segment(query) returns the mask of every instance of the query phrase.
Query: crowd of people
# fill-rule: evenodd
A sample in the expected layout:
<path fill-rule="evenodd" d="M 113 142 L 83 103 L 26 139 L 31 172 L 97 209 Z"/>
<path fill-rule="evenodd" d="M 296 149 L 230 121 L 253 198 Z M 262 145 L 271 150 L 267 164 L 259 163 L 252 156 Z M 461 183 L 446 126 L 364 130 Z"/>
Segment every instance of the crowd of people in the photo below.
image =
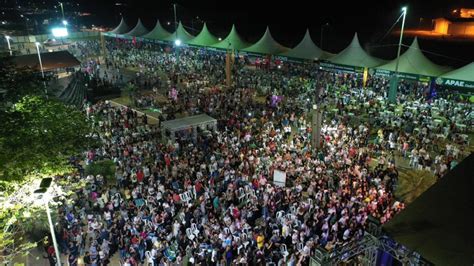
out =
<path fill-rule="evenodd" d="M 108 56 L 104 68 L 108 71 L 132 67 L 137 68 L 147 84 L 156 84 L 157 80 L 178 90 L 176 97 L 161 108 L 189 114 L 206 113 L 218 120 L 218 130 L 192 138 L 162 139 L 160 126 L 150 124 L 129 107 L 115 107 L 103 101 L 85 106 L 88 116 L 94 123 L 94 136 L 103 144 L 98 148 L 87 151 L 84 155 L 86 164 L 110 159 L 116 166 L 115 176 L 111 178 L 90 175 L 85 177 L 88 185 L 76 193 L 71 203 L 60 208 L 61 226 L 60 242 L 63 250 L 75 258 L 82 256 L 86 265 L 108 265 L 114 255 L 119 257 L 122 265 L 138 265 L 148 263 L 155 265 L 264 265 L 271 263 L 282 265 L 306 265 L 317 250 L 332 251 L 362 238 L 370 219 L 385 223 L 404 208 L 404 203 L 394 196 L 399 176 L 395 154 L 406 157 L 412 167 L 430 170 L 440 177 L 459 162 L 465 154 L 463 148 L 468 140 L 463 136 L 472 127 L 472 105 L 447 101 L 440 99 L 428 103 L 422 98 L 425 88 L 420 88 L 412 95 L 403 93 L 396 105 L 386 102 L 383 96 L 388 85 L 375 77 L 368 81 L 373 89 L 363 89 L 361 80 L 356 76 L 319 71 L 315 65 L 284 63 L 281 68 L 254 69 L 238 58 L 233 70 L 234 86 L 225 89 L 218 85 L 225 83 L 225 55 L 202 49 L 180 48 L 179 58 L 162 47 L 146 44 L 139 46 L 114 41 L 107 41 Z M 312 147 L 312 129 L 308 110 L 314 101 L 314 88 L 325 116 L 320 149 Z M 286 180 L 284 184 L 274 182 L 274 173 L 284 173 Z M 274 93 L 284 96 L 277 103 L 271 99 Z M 255 95 L 264 93 L 267 97 L 262 103 Z M 163 80 L 163 73 L 171 80 Z"/>

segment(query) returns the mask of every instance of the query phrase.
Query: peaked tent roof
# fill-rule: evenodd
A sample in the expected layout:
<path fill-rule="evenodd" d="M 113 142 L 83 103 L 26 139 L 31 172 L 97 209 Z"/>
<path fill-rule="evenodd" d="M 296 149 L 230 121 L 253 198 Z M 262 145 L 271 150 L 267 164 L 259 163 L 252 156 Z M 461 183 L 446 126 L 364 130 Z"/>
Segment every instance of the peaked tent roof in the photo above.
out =
<path fill-rule="evenodd" d="M 436 77 L 451 70 L 451 68 L 437 65 L 424 56 L 419 46 L 416 36 L 412 44 L 406 52 L 400 56 L 399 61 L 399 65 L 398 72 Z M 397 59 L 395 59 L 387 63 L 376 68 L 378 68 L 393 71 L 395 71 Z"/>
<path fill-rule="evenodd" d="M 474 62 L 455 70 L 446 73 L 441 76 L 443 78 L 460 80 L 467 81 L 474 81 Z"/>
<path fill-rule="evenodd" d="M 217 43 L 219 41 L 218 40 L 215 36 L 210 33 L 207 27 L 206 23 L 205 22 L 203 28 L 201 31 L 195 38 L 188 42 L 188 44 L 204 46 L 209 46 Z"/>
<path fill-rule="evenodd" d="M 330 57 L 330 54 L 327 53 L 321 49 L 316 45 L 314 43 L 312 40 L 308 29 L 307 29 L 304 37 L 300 43 L 292 49 L 290 51 L 280 54 L 284 56 L 303 59 L 324 59 Z"/>
<path fill-rule="evenodd" d="M 139 37 L 148 33 L 149 31 L 142 23 L 140 19 L 141 18 L 139 18 L 137 23 L 135 27 L 130 31 L 124 34 L 127 35 L 137 37 Z"/>
<path fill-rule="evenodd" d="M 403 210 L 382 227 L 391 237 L 399 243 L 421 254 L 426 259 L 435 265 L 471 265 L 474 260 L 474 246 L 472 239 L 474 232 L 473 222 L 474 216 L 474 195 L 471 190 L 474 185 L 474 179 L 472 175 L 474 171 L 474 154 L 471 154 Z"/>
<path fill-rule="evenodd" d="M 356 32 L 352 41 L 349 46 L 333 57 L 330 58 L 329 61 L 336 64 L 347 65 L 361 67 L 373 67 L 378 66 L 385 63 L 386 61 L 369 55 L 361 46 Z"/>
<path fill-rule="evenodd" d="M 151 39 L 160 40 L 164 40 L 172 34 L 163 28 L 159 20 L 157 20 L 156 24 L 152 31 L 151 31 L 143 36 L 142 37 Z"/>
<path fill-rule="evenodd" d="M 242 50 L 244 51 L 253 53 L 270 54 L 274 55 L 286 52 L 290 49 L 288 48 L 283 46 L 275 41 L 272 36 L 268 27 L 267 27 L 265 32 L 261 39 L 257 42 L 249 47 L 248 47 Z"/>
<path fill-rule="evenodd" d="M 191 34 L 187 32 L 181 22 L 179 22 L 177 30 L 178 39 L 182 41 L 180 42 L 187 43 L 192 39 L 196 37 Z M 175 32 L 171 34 L 171 35 L 165 38 L 165 40 L 170 41 L 175 41 L 176 37 L 176 30 Z"/>
<path fill-rule="evenodd" d="M 213 45 L 211 46 L 213 47 L 225 49 L 235 49 L 240 50 L 245 48 L 246 47 L 250 46 L 250 44 L 242 40 L 237 31 L 235 25 L 232 25 L 232 28 L 230 32 L 226 38 L 220 42 Z"/>
<path fill-rule="evenodd" d="M 126 23 L 123 17 L 122 17 L 120 22 L 118 26 L 114 29 L 110 31 L 110 33 L 119 34 L 124 34 L 128 32 L 129 32 L 130 28 Z"/>

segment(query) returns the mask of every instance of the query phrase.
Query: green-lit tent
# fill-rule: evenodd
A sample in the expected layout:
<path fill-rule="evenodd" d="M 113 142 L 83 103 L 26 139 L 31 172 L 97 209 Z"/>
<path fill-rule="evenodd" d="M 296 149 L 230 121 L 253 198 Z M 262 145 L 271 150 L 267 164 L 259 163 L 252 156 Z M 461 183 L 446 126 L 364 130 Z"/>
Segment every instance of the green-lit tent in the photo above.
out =
<path fill-rule="evenodd" d="M 330 58 L 329 61 L 335 64 L 352 66 L 361 67 L 373 67 L 378 66 L 385 63 L 386 61 L 369 55 L 361 46 L 358 37 L 356 33 L 352 41 L 349 46 L 342 51 L 336 55 Z"/>
<path fill-rule="evenodd" d="M 474 82 L 474 62 L 455 70 L 446 73 L 440 76 L 443 78 L 453 79 Z"/>
<path fill-rule="evenodd" d="M 205 46 L 210 46 L 217 43 L 219 41 L 218 40 L 215 36 L 210 33 L 207 27 L 206 23 L 205 22 L 203 28 L 201 31 L 195 38 L 188 42 L 188 44 L 192 45 Z"/>
<path fill-rule="evenodd" d="M 313 60 L 322 59 L 326 59 L 331 56 L 329 55 L 331 54 L 327 53 L 321 49 L 316 45 L 314 43 L 311 38 L 309 31 L 310 30 L 306 30 L 306 33 L 304 37 L 300 43 L 295 47 L 289 51 L 281 54 L 282 56 L 295 58 L 302 59 Z"/>
<path fill-rule="evenodd" d="M 257 42 L 249 47 L 243 49 L 243 51 L 251 53 L 268 54 L 275 55 L 289 51 L 289 48 L 285 47 L 274 40 L 272 36 L 268 27 L 267 27 L 265 32 L 261 39 Z"/>
<path fill-rule="evenodd" d="M 130 30 L 129 26 L 128 26 L 123 18 L 124 17 L 122 17 L 120 22 L 118 26 L 108 33 L 119 34 L 124 34 L 130 31 Z"/>
<path fill-rule="evenodd" d="M 406 52 L 400 56 L 399 60 L 399 64 L 398 71 L 402 73 L 406 73 L 426 76 L 430 76 L 435 77 L 445 73 L 452 69 L 448 67 L 440 66 L 432 62 L 427 58 L 423 54 L 419 46 L 417 38 L 415 38 L 412 44 Z M 397 59 L 395 59 L 385 64 L 377 67 L 378 69 L 382 69 L 391 71 L 395 71 Z"/>
<path fill-rule="evenodd" d="M 163 28 L 159 20 L 157 20 L 156 24 L 152 31 L 151 31 L 143 36 L 142 37 L 144 38 L 156 40 L 164 40 L 172 34 Z"/>
<path fill-rule="evenodd" d="M 471 93 L 474 92 L 474 62 L 455 70 L 446 73 L 440 76 L 436 80 L 437 85 L 443 85 L 451 88 L 461 92 Z"/>
<path fill-rule="evenodd" d="M 232 28 L 230 32 L 226 38 L 220 42 L 213 45 L 212 46 L 212 47 L 224 49 L 235 49 L 240 50 L 245 48 L 249 46 L 250 44 L 242 40 L 237 31 L 235 25 L 232 25 Z"/>
<path fill-rule="evenodd" d="M 136 37 L 140 37 L 148 33 L 149 31 L 142 23 L 140 19 L 138 19 L 138 21 L 135 27 L 130 31 L 124 34 L 126 35 Z"/>
<path fill-rule="evenodd" d="M 187 43 L 195 37 L 191 34 L 187 32 L 181 22 L 179 22 L 177 30 L 177 35 L 176 32 L 173 33 L 169 36 L 164 39 L 164 40 L 173 42 L 177 39 L 178 39 L 183 43 Z"/>

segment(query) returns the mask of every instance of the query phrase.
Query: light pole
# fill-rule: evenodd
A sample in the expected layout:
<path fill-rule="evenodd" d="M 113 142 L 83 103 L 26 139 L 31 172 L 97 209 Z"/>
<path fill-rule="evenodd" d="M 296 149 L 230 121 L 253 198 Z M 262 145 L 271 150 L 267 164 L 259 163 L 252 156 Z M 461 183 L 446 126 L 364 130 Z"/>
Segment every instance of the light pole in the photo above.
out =
<path fill-rule="evenodd" d="M 319 48 L 323 49 L 323 31 L 324 27 L 329 26 L 329 23 L 325 23 L 327 24 L 321 25 L 321 30 L 320 45 L 321 47 Z"/>
<path fill-rule="evenodd" d="M 54 248 L 55 249 L 56 261 L 56 265 L 61 266 L 60 257 L 60 255 L 57 242 L 53 224 L 49 207 L 49 196 L 50 196 L 48 192 L 49 188 L 50 187 L 52 182 L 52 178 L 43 178 L 43 179 L 40 184 L 40 189 L 39 189 L 33 192 L 38 194 L 43 195 L 43 200 L 44 202 L 46 207 L 46 211 L 48 220 Z"/>
<path fill-rule="evenodd" d="M 174 16 L 175 32 L 175 37 L 177 41 L 178 39 L 178 34 L 177 30 L 178 28 L 177 19 L 176 4 L 175 2 L 173 5 L 174 12 Z"/>
<path fill-rule="evenodd" d="M 41 73 L 42 73 L 43 83 L 45 90 L 46 98 L 48 98 L 47 91 L 47 87 L 44 79 L 45 79 L 44 71 L 42 63 L 41 54 L 39 48 L 40 43 L 39 42 L 35 42 L 36 47 L 39 61 L 40 65 Z"/>
<path fill-rule="evenodd" d="M 64 11 L 63 4 L 64 3 L 60 2 L 59 3 L 61 7 L 62 15 L 62 20 L 64 21 L 65 20 Z"/>
<path fill-rule="evenodd" d="M 67 21 L 63 19 L 62 23 L 64 26 L 64 27 L 66 30 L 67 32 L 67 28 L 68 22 Z M 62 35 L 61 39 L 61 43 L 64 44 L 64 38 Z"/>
<path fill-rule="evenodd" d="M 231 43 L 229 40 L 228 46 L 226 50 L 226 83 L 228 88 L 230 88 L 231 84 L 231 61 L 230 63 L 231 57 Z"/>
<path fill-rule="evenodd" d="M 402 8 L 403 16 L 402 23 L 399 42 L 397 54 L 397 58 L 396 62 L 395 71 L 390 82 L 389 97 L 389 101 L 395 104 L 396 100 L 398 85 L 398 75 L 399 61 L 403 36 L 404 27 L 407 10 L 407 6 Z"/>
<path fill-rule="evenodd" d="M 7 35 L 5 37 L 7 41 L 8 48 L 9 50 L 10 56 L 12 56 L 12 51 L 10 41 L 11 37 Z"/>
<path fill-rule="evenodd" d="M 179 82 L 178 70 L 179 66 L 179 47 L 181 44 L 181 40 L 179 40 L 178 35 L 178 27 L 177 18 L 176 3 L 173 4 L 174 14 L 175 32 L 175 40 L 176 58 L 176 79 L 177 77 L 176 86 L 177 86 Z"/>
<path fill-rule="evenodd" d="M 321 137 L 322 117 L 322 112 L 321 107 L 314 103 L 313 107 L 312 118 L 312 123 L 311 121 L 312 127 L 312 139 L 311 137 L 312 145 L 313 149 L 319 149 L 321 144 Z"/>

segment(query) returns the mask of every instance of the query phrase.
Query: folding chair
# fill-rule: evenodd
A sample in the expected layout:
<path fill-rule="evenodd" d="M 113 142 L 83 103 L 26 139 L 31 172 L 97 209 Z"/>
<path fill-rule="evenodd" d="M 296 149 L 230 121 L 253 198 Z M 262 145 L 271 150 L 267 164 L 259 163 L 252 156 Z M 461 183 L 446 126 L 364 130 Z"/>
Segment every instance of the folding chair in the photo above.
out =
<path fill-rule="evenodd" d="M 246 233 L 242 233 L 241 235 L 242 243 L 244 246 L 245 249 L 250 243 L 249 238 L 248 240 L 248 235 Z"/>
<path fill-rule="evenodd" d="M 239 189 L 239 197 L 238 195 L 239 201 L 241 201 L 245 200 L 246 195 L 245 191 L 241 186 Z"/>
<path fill-rule="evenodd" d="M 191 225 L 192 233 L 197 237 L 199 235 L 199 231 L 196 224 L 194 223 L 192 224 Z"/>
<path fill-rule="evenodd" d="M 282 211 L 278 211 L 276 214 L 276 217 L 279 222 L 282 223 L 283 221 L 283 217 L 284 219 L 285 212 L 281 210 Z"/>
<path fill-rule="evenodd" d="M 289 252 L 287 250 L 286 244 L 282 244 L 280 247 L 280 251 L 283 256 L 286 262 L 286 258 L 289 254 Z"/>
<path fill-rule="evenodd" d="M 303 243 L 299 242 L 297 245 L 297 249 L 300 253 L 302 251 L 304 247 Z"/>
<path fill-rule="evenodd" d="M 145 253 L 146 259 L 146 264 L 144 265 L 149 266 L 154 266 L 154 261 L 150 251 L 146 251 Z"/>
<path fill-rule="evenodd" d="M 196 236 L 193 234 L 192 229 L 193 228 L 187 228 L 186 230 L 186 234 L 188 238 L 192 241 L 193 241 Z"/>

